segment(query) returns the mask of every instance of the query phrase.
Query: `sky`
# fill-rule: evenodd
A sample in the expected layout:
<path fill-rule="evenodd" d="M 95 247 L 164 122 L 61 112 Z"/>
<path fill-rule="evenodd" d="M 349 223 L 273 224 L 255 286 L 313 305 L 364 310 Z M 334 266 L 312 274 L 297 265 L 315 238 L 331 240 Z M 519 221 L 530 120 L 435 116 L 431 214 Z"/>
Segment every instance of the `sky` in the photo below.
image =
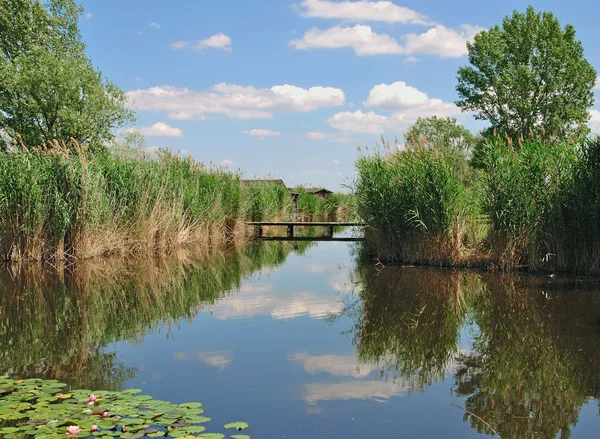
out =
<path fill-rule="evenodd" d="M 419 116 L 452 116 L 474 131 L 486 126 L 456 108 L 456 69 L 468 64 L 466 43 L 479 31 L 499 23 L 515 9 L 523 13 L 529 3 L 538 11 L 552 11 L 563 25 L 572 24 L 584 46 L 586 59 L 600 72 L 600 47 L 597 43 L 597 18 L 600 14 L 600 2 L 592 0 L 497 1 L 483 0 L 399 0 L 387 1 L 365 0 L 258 0 L 80 0 L 85 9 L 80 24 L 87 51 L 97 69 L 127 93 L 129 106 L 137 112 L 136 128 L 146 137 L 146 149 L 168 148 L 242 173 L 248 178 L 280 177 L 290 186 L 301 184 L 345 191 L 355 177 L 354 162 L 361 152 L 381 144 L 382 136 L 393 143 Z M 600 105 L 591 114 L 600 127 Z"/>

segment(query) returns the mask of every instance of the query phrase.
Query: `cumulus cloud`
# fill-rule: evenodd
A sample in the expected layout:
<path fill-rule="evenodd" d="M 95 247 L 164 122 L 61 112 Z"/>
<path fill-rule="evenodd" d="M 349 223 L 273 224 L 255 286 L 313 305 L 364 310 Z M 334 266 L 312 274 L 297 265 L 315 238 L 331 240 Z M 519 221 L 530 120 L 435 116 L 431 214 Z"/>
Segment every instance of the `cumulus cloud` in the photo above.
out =
<path fill-rule="evenodd" d="M 369 1 L 365 0 L 353 1 L 304 0 L 301 4 L 301 15 L 313 18 L 318 18 L 341 19 L 351 21 L 375 21 L 391 23 L 429 24 L 430 22 L 426 16 L 411 9 L 403 6 L 396 5 L 390 1 Z"/>
<path fill-rule="evenodd" d="M 152 27 L 156 29 L 160 29 L 160 25 L 159 24 L 155 22 L 151 22 L 150 25 Z"/>
<path fill-rule="evenodd" d="M 328 123 L 333 127 L 345 131 L 349 131 L 363 133 L 381 134 L 384 130 L 384 127 L 387 123 L 389 118 L 387 116 L 379 115 L 373 112 L 368 112 L 366 113 L 360 110 L 353 112 L 344 112 L 336 113 L 328 119 Z"/>
<path fill-rule="evenodd" d="M 288 294 L 281 291 L 275 291 L 272 285 L 253 285 L 247 284 L 231 297 L 220 301 L 210 308 L 215 318 L 222 320 L 244 318 L 249 318 L 259 315 L 269 315 L 275 320 L 295 318 L 305 316 L 316 319 L 322 319 L 331 313 L 339 313 L 343 307 L 343 303 L 336 297 L 331 297 L 311 292 L 301 292 Z"/>
<path fill-rule="evenodd" d="M 207 38 L 193 42 L 187 41 L 178 41 L 172 44 L 171 47 L 172 49 L 179 50 L 189 48 L 194 49 L 192 50 L 202 51 L 209 48 L 218 49 L 224 50 L 230 52 L 232 51 L 232 39 L 227 35 L 223 33 L 218 33 Z"/>
<path fill-rule="evenodd" d="M 85 18 L 88 19 L 88 20 L 93 18 L 93 14 L 89 12 L 88 11 L 85 15 Z"/>
<path fill-rule="evenodd" d="M 336 165 L 340 165 L 340 161 L 338 160 L 334 160 L 333 159 L 332 164 Z"/>
<path fill-rule="evenodd" d="M 141 110 L 168 112 L 173 119 L 189 119 L 200 120 L 204 119 L 206 114 L 222 114 L 232 118 L 241 119 L 261 119 L 272 118 L 275 113 L 294 112 L 305 112 L 342 105 L 345 101 L 345 96 L 343 90 L 337 88 L 317 86 L 306 89 L 290 85 L 281 85 L 261 89 L 249 86 L 220 83 L 206 90 L 196 91 L 185 88 L 180 88 L 168 86 L 159 86 L 146 89 L 133 90 L 127 93 L 129 107 Z"/>
<path fill-rule="evenodd" d="M 358 378 L 368 376 L 374 370 L 379 367 L 375 364 L 363 364 L 359 363 L 355 355 L 335 355 L 331 354 L 327 355 L 311 355 L 306 352 L 298 352 L 288 357 L 289 360 L 301 364 L 306 372 L 313 375 L 321 373 L 327 373 L 334 376 L 346 376 Z"/>
<path fill-rule="evenodd" d="M 422 54 L 435 55 L 444 58 L 460 58 L 468 53 L 466 45 L 468 41 L 472 41 L 475 35 L 485 29 L 481 27 L 466 24 L 462 24 L 459 30 L 451 29 L 441 25 L 436 26 L 420 34 L 409 34 L 404 36 L 404 40 L 405 50 L 407 54 Z"/>
<path fill-rule="evenodd" d="M 232 361 L 233 354 L 232 350 L 222 350 L 224 351 L 206 352 L 196 352 L 195 356 L 199 360 L 207 365 L 218 369 L 222 372 Z"/>
<path fill-rule="evenodd" d="M 137 130 L 145 136 L 153 136 L 176 137 L 182 137 L 182 131 L 178 128 L 171 127 L 167 124 L 163 122 L 158 122 L 149 127 L 142 127 Z"/>
<path fill-rule="evenodd" d="M 389 54 L 403 54 L 404 50 L 400 44 L 393 38 L 386 34 L 378 34 L 372 30 L 370 26 L 364 25 L 356 25 L 353 27 L 344 27 L 336 26 L 326 30 L 322 30 L 315 28 L 308 30 L 304 35 L 302 39 L 293 40 L 288 44 L 298 50 L 308 50 L 322 48 L 334 49 L 339 48 L 352 48 L 358 56 Z"/>
<path fill-rule="evenodd" d="M 245 130 L 240 133 L 245 134 L 252 137 L 256 137 L 260 140 L 264 140 L 267 137 L 276 137 L 280 135 L 281 134 L 280 132 L 263 129 L 253 129 L 251 130 Z"/>
<path fill-rule="evenodd" d="M 224 166 L 229 166 L 233 164 L 234 163 L 230 160 L 228 159 L 224 159 L 221 161 L 221 165 Z"/>
<path fill-rule="evenodd" d="M 302 398 L 309 404 L 315 404 L 319 401 L 342 400 L 350 400 L 354 399 L 365 400 L 369 399 L 386 400 L 392 397 L 405 395 L 406 393 L 403 387 L 395 384 L 378 381 L 351 381 L 340 383 L 314 383 L 305 385 Z"/>
<path fill-rule="evenodd" d="M 365 106 L 393 112 L 389 115 L 379 114 L 373 111 L 365 112 L 358 110 L 354 112 L 341 112 L 333 115 L 327 122 L 333 127 L 345 131 L 380 134 L 387 130 L 404 130 L 416 121 L 418 117 L 441 116 L 451 116 L 460 114 L 460 109 L 453 103 L 449 103 L 437 98 L 431 98 L 425 93 L 401 81 L 390 84 L 379 84 L 370 91 L 368 98 L 364 103 Z"/>
<path fill-rule="evenodd" d="M 467 54 L 466 42 L 472 40 L 475 35 L 484 28 L 463 24 L 458 31 L 441 25 L 436 26 L 421 34 L 408 34 L 401 37 L 401 42 L 387 34 L 378 34 L 370 26 L 358 24 L 352 27 L 336 26 L 326 30 L 313 28 L 304 33 L 303 38 L 290 41 L 289 45 L 299 50 L 352 48 L 358 56 L 369 56 L 386 54 L 409 55 L 408 60 L 416 61 L 414 54 L 434 55 L 443 58 L 457 58 Z"/>
<path fill-rule="evenodd" d="M 596 80 L 595 87 L 594 85 L 594 90 L 600 90 L 600 76 L 598 76 Z"/>

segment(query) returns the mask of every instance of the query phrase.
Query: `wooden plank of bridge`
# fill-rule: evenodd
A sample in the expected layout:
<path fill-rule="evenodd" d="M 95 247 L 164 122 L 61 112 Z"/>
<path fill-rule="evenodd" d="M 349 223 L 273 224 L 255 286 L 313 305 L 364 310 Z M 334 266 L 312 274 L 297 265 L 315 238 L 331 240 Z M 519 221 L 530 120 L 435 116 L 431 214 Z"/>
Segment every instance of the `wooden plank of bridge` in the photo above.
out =
<path fill-rule="evenodd" d="M 330 226 L 334 227 L 339 226 L 345 227 L 356 226 L 364 226 L 364 223 L 354 222 L 246 222 L 246 225 L 251 226 L 306 226 L 310 227 L 315 226 L 324 226 L 328 227 Z"/>

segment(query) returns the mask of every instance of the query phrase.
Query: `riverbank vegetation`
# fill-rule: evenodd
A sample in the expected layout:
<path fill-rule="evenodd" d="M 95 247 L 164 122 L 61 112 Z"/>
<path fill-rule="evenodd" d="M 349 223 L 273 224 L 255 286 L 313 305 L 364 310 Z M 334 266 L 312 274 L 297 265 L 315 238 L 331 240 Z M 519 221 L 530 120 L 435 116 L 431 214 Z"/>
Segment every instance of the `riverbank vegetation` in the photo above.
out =
<path fill-rule="evenodd" d="M 570 25 L 562 29 L 551 13 L 536 14 L 530 6 L 525 14 L 516 13 L 505 19 L 502 28 L 497 26 L 478 34 L 468 46 L 472 66 L 460 68 L 457 90 L 461 99 L 456 103 L 465 110 L 477 112 L 477 117 L 492 124 L 476 137 L 452 119 L 434 117 L 420 120 L 407 132 L 405 143 L 385 144 L 376 154 L 362 156 L 357 162 L 358 177 L 355 186 L 359 216 L 366 224 L 365 253 L 385 261 L 455 266 L 477 266 L 491 268 L 560 271 L 600 274 L 600 139 L 591 135 L 586 123 L 591 117 L 588 109 L 592 103 L 596 72 L 583 56 L 583 49 Z M 497 76 L 487 77 L 484 72 L 496 72 Z M 488 99 L 490 89 L 498 99 Z M 568 67 L 549 69 L 557 63 Z"/>
<path fill-rule="evenodd" d="M 244 188 L 238 175 L 166 151 L 153 157 L 139 151 L 124 149 L 91 155 L 75 141 L 65 144 L 53 143 L 46 148 L 22 148 L 0 153 L 0 258 L 4 260 L 44 260 L 94 257 L 100 255 L 169 251 L 184 245 L 220 243 L 246 234 L 242 222 L 253 219 L 288 219 L 293 213 L 289 194 L 268 183 Z"/>

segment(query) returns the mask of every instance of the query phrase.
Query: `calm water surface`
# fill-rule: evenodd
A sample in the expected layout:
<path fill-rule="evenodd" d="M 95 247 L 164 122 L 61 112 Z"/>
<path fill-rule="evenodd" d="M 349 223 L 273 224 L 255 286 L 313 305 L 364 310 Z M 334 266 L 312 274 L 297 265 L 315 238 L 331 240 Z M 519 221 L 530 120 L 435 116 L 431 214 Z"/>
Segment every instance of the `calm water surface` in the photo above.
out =
<path fill-rule="evenodd" d="M 594 438 L 600 435 L 598 399 L 600 388 L 600 288 L 594 283 L 547 278 L 514 277 L 434 269 L 356 266 L 355 244 L 326 242 L 316 244 L 272 242 L 248 246 L 234 252 L 141 263 L 108 262 L 71 271 L 3 270 L 0 276 L 0 373 L 61 379 L 79 388 L 112 389 L 138 387 L 164 401 L 202 401 L 216 425 L 235 419 L 248 421 L 252 438 L 473 438 L 494 434 L 489 425 L 504 438 Z"/>

